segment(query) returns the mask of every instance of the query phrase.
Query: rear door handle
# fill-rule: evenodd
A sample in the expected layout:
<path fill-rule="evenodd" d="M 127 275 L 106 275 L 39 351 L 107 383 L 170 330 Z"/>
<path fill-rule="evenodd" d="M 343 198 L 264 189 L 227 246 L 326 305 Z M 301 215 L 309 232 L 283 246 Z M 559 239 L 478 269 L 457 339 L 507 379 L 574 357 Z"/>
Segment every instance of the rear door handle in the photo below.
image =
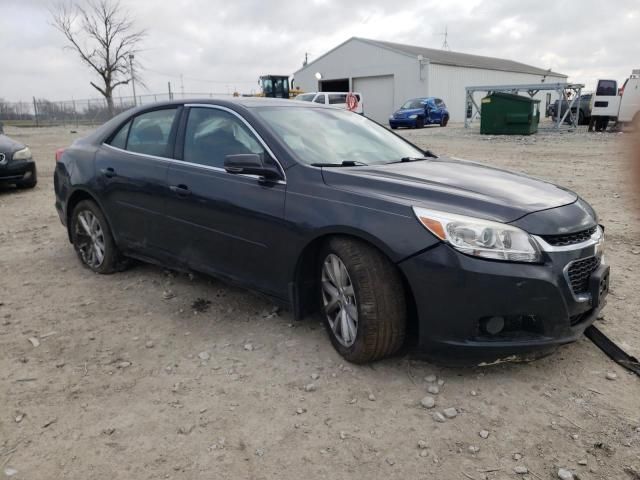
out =
<path fill-rule="evenodd" d="M 173 185 L 169 187 L 170 190 L 175 193 L 179 196 L 181 197 L 185 197 L 191 195 L 191 192 L 187 185 L 181 184 L 179 184 L 181 185 Z"/>
<path fill-rule="evenodd" d="M 116 174 L 115 170 L 111 167 L 107 167 L 109 168 L 104 168 L 100 170 L 100 173 L 104 176 L 108 178 L 111 178 L 117 175 Z"/>

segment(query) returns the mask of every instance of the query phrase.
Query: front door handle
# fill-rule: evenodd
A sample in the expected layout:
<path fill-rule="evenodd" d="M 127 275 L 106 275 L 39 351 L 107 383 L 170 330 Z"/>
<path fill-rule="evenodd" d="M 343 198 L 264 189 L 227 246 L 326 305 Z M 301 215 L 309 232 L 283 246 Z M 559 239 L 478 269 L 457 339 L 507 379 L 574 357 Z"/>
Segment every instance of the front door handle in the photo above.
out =
<path fill-rule="evenodd" d="M 109 167 L 108 168 L 104 168 L 100 170 L 100 173 L 104 176 L 108 178 L 112 178 L 117 175 L 114 169 L 115 168 Z"/>
<path fill-rule="evenodd" d="M 191 192 L 187 185 L 181 184 L 179 185 L 173 185 L 169 187 L 170 190 L 175 193 L 180 197 L 185 197 L 191 195 Z"/>

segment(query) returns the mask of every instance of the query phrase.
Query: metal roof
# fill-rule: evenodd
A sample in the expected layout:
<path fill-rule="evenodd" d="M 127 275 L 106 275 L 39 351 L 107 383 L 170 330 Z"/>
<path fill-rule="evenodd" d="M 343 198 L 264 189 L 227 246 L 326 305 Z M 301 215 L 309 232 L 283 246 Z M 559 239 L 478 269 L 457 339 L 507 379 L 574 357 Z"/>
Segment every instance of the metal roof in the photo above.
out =
<path fill-rule="evenodd" d="M 356 40 L 372 45 L 380 47 L 413 57 L 421 55 L 427 60 L 435 64 L 449 65 L 454 66 L 530 74 L 545 76 L 567 77 L 567 75 L 532 66 L 511 60 L 497 58 L 429 48 L 391 42 L 369 39 L 358 37 L 353 37 L 306 65 L 302 70 L 308 67 L 316 61 L 343 45 L 351 41 Z"/>

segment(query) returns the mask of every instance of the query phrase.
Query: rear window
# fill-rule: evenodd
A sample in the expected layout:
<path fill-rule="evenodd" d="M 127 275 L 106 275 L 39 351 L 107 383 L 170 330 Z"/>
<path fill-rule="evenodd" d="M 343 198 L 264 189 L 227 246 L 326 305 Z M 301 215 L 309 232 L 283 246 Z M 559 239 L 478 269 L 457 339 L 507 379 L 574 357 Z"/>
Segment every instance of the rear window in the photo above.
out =
<path fill-rule="evenodd" d="M 144 113 L 137 116 L 133 119 L 128 138 L 126 149 L 133 152 L 157 156 L 169 156 L 168 148 L 170 133 L 177 109 L 175 108 L 170 108 Z"/>
<path fill-rule="evenodd" d="M 309 93 L 311 94 L 302 94 L 295 97 L 296 99 L 297 100 L 311 102 L 313 99 L 315 95 L 314 93 Z"/>
<path fill-rule="evenodd" d="M 596 95 L 599 96 L 613 96 L 617 95 L 617 82 L 613 80 L 599 80 Z"/>

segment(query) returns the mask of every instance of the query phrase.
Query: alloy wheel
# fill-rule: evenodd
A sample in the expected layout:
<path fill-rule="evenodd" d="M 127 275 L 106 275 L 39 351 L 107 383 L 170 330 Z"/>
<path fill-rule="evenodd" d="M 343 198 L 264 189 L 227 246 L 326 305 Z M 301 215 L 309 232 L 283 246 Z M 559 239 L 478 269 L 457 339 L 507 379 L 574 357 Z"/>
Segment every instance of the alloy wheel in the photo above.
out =
<path fill-rule="evenodd" d="M 83 210 L 77 214 L 76 228 L 77 246 L 79 252 L 85 264 L 94 269 L 99 268 L 104 261 L 105 249 L 104 233 L 99 221 L 95 215 L 90 210 Z"/>
<path fill-rule="evenodd" d="M 355 342 L 358 328 L 358 315 L 357 302 L 353 285 L 346 267 L 340 258 L 334 254 L 329 254 L 323 263 L 321 277 L 322 296 L 324 311 L 333 334 L 339 343 L 346 347 L 350 347 Z"/>

